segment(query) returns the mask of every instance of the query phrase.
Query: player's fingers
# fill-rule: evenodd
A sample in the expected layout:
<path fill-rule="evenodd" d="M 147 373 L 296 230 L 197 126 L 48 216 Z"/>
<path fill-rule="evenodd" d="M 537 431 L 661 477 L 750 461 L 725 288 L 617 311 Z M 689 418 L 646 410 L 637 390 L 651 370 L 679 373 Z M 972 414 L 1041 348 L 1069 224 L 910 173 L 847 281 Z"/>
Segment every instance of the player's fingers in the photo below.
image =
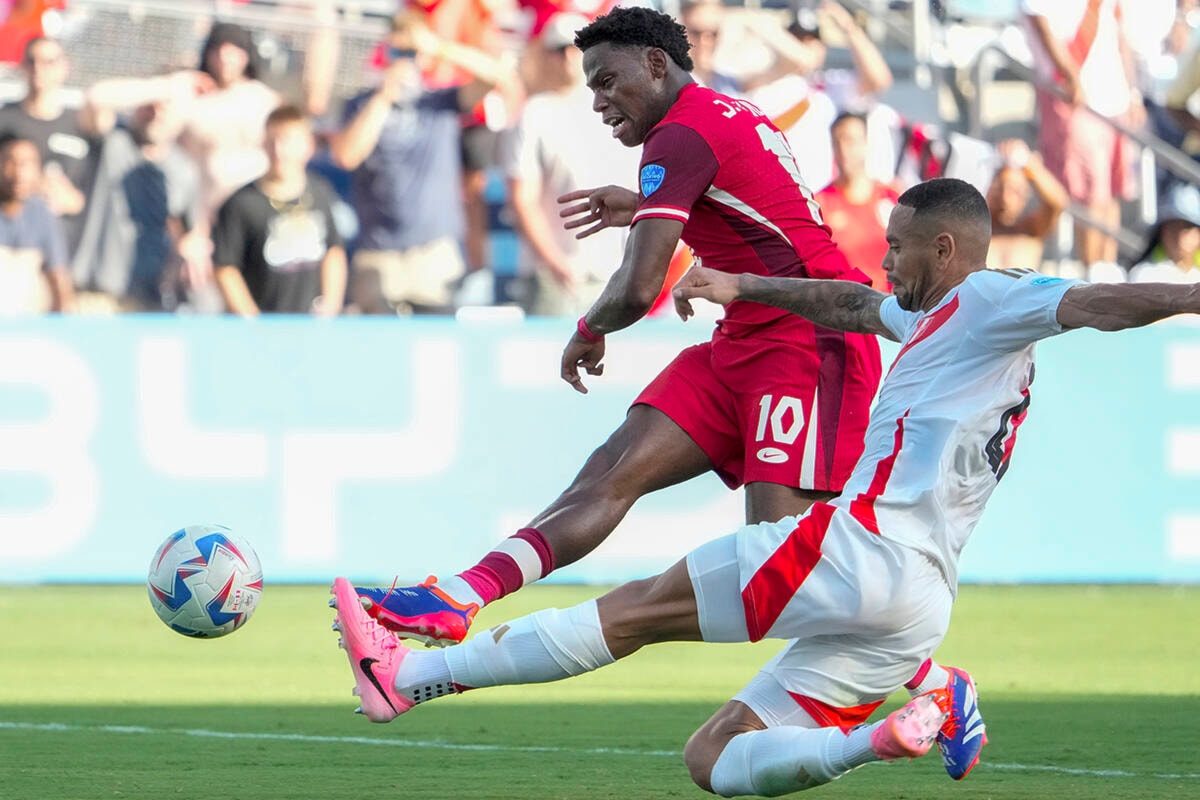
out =
<path fill-rule="evenodd" d="M 677 313 L 681 320 L 686 321 L 694 313 L 694 309 L 689 301 L 677 295 L 674 298 L 674 305 Z"/>
<path fill-rule="evenodd" d="M 599 215 L 592 213 L 585 216 L 581 216 L 565 221 L 563 224 L 564 229 L 572 229 L 593 223 L 601 219 Z"/>
<path fill-rule="evenodd" d="M 558 196 L 555 201 L 560 204 L 588 198 L 595 190 L 593 189 L 580 189 L 568 192 Z"/>
<path fill-rule="evenodd" d="M 604 371 L 604 363 L 598 364 L 584 364 L 585 370 L 589 375 L 598 376 L 602 376 Z"/>
<path fill-rule="evenodd" d="M 564 359 L 561 368 L 560 377 L 578 391 L 581 386 L 581 378 L 575 365 Z"/>
<path fill-rule="evenodd" d="M 565 218 L 587 213 L 592 214 L 591 204 L 585 202 L 559 209 L 559 217 Z"/>
<path fill-rule="evenodd" d="M 583 239 L 600 231 L 607 227 L 606 223 L 602 220 L 590 228 L 576 234 L 575 239 Z"/>

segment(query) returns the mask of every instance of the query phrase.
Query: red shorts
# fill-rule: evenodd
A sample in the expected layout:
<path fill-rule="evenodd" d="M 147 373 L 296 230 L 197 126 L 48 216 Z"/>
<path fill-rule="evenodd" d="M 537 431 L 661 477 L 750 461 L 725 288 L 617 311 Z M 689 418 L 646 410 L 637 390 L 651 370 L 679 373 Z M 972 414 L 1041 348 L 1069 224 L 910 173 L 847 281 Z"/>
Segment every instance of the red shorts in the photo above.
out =
<path fill-rule="evenodd" d="M 706 452 L 720 478 L 731 488 L 754 482 L 767 482 L 810 490 L 840 492 L 863 450 L 863 439 L 881 372 L 879 349 L 875 337 L 816 328 L 816 348 L 806 341 L 768 339 L 757 336 L 730 338 L 718 335 L 714 340 L 684 349 L 634 401 L 659 409 L 674 421 Z"/>

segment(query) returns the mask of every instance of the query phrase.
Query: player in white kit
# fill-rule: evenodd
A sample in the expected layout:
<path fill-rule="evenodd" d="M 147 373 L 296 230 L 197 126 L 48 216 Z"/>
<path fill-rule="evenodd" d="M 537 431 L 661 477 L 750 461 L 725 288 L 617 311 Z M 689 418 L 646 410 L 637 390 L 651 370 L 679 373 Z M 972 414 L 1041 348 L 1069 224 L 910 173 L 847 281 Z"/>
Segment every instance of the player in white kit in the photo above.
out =
<path fill-rule="evenodd" d="M 792 642 L 691 737 L 683 755 L 695 783 L 717 794 L 775 796 L 827 783 L 865 762 L 924 754 L 952 709 L 945 689 L 924 693 L 880 722 L 849 725 L 852 710 L 867 716 L 932 654 L 945 635 L 957 586 L 957 559 L 1008 462 L 1029 404 L 1034 342 L 1076 327 L 1116 330 L 1141 326 L 1177 313 L 1200 313 L 1200 288 L 1160 284 L 1088 285 L 1022 270 L 986 271 L 991 216 L 981 195 L 965 181 L 937 178 L 903 194 L 888 226 L 889 251 L 884 261 L 894 296 L 849 282 L 733 275 L 695 267 L 674 290 L 678 311 L 687 318 L 692 298 L 762 303 L 791 311 L 830 328 L 886 335 L 903 346 L 885 379 L 866 436 L 865 451 L 839 498 L 814 505 L 805 515 L 748 527 L 702 546 L 656 578 L 629 583 L 573 609 L 539 611 L 440 652 L 411 652 L 363 612 L 351 583 L 340 577 L 334 585 L 337 621 L 367 717 L 385 722 L 425 700 L 484 686 L 552 681 L 598 668 L 661 641 L 753 641 L 769 637 Z M 956 710 L 970 726 L 971 709 Z"/>

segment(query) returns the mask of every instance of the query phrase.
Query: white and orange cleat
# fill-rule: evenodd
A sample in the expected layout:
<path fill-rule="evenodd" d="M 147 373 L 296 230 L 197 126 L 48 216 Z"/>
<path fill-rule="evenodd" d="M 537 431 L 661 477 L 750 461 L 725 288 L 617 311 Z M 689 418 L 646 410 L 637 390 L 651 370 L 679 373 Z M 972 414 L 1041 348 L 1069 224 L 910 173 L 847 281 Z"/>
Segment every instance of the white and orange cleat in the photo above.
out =
<path fill-rule="evenodd" d="M 881 759 L 887 761 L 903 758 L 915 758 L 925 755 L 931 748 L 948 715 L 949 696 L 945 689 L 938 689 L 918 696 L 899 709 L 893 712 L 871 732 L 871 748 Z"/>
<path fill-rule="evenodd" d="M 339 644 L 347 653 L 356 684 L 353 693 L 361 699 L 360 711 L 372 722 L 384 723 L 409 710 L 415 703 L 397 692 L 394 685 L 395 676 L 409 650 L 399 643 L 395 635 L 381 626 L 369 616 L 360 603 L 354 587 L 346 578 L 335 578 L 331 591 L 333 598 L 329 604 L 337 610 L 333 629 L 341 632 Z"/>

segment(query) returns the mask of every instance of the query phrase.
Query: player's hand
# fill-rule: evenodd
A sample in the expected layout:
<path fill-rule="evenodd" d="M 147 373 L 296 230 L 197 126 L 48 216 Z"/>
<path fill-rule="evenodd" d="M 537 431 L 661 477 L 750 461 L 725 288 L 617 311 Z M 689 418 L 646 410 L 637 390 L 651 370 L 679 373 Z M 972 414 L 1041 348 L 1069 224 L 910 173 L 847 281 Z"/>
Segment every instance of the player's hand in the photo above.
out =
<path fill-rule="evenodd" d="M 575 234 L 575 238 L 582 239 L 606 228 L 630 226 L 637 207 L 638 195 L 633 191 L 614 185 L 599 188 L 576 190 L 557 197 L 557 202 L 566 207 L 560 208 L 559 216 L 565 220 L 563 226 L 567 231 L 590 224 L 591 227 Z"/>
<path fill-rule="evenodd" d="M 710 269 L 694 264 L 673 288 L 672 294 L 677 314 L 685 321 L 695 313 L 690 301 L 696 298 L 701 298 L 724 306 L 738 298 L 738 276 Z"/>
<path fill-rule="evenodd" d="M 605 341 L 602 337 L 598 342 L 588 342 L 576 332 L 568 343 L 563 353 L 561 365 L 561 377 L 580 393 L 587 394 L 588 390 L 583 383 L 579 370 L 583 368 L 589 375 L 598 376 L 603 374 L 604 367 L 601 363 L 605 353 Z"/>

